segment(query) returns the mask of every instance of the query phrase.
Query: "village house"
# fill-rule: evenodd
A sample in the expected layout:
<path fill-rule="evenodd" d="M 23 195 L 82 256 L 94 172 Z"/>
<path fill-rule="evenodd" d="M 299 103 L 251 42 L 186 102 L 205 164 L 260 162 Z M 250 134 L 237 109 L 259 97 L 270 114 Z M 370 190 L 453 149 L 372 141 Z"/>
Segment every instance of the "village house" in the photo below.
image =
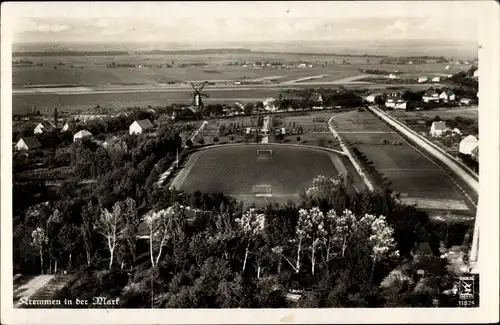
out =
<path fill-rule="evenodd" d="M 387 77 L 389 79 L 398 79 L 398 78 L 394 73 L 390 73 Z"/>
<path fill-rule="evenodd" d="M 394 109 L 399 109 L 406 110 L 407 106 L 407 102 L 402 99 L 399 99 L 398 101 L 397 99 L 394 107 Z"/>
<path fill-rule="evenodd" d="M 477 145 L 471 152 L 471 158 L 477 162 L 479 162 L 479 156 L 478 158 L 479 150 L 479 145 Z"/>
<path fill-rule="evenodd" d="M 34 129 L 34 134 L 40 134 L 44 132 L 48 131 L 54 128 L 54 126 L 52 122 L 48 121 L 46 121 L 39 123 Z"/>
<path fill-rule="evenodd" d="M 432 79 L 431 81 L 435 83 L 439 83 L 441 81 L 441 77 L 439 76 L 437 76 L 433 78 Z"/>
<path fill-rule="evenodd" d="M 398 92 L 394 93 L 389 93 L 385 102 L 385 106 L 388 107 L 395 108 L 396 104 L 397 103 L 399 102 L 400 103 L 402 99 L 402 94 Z"/>
<path fill-rule="evenodd" d="M 431 126 L 430 131 L 430 135 L 433 137 L 439 137 L 443 135 L 446 131 L 447 130 L 446 123 L 443 121 L 434 121 Z"/>
<path fill-rule="evenodd" d="M 422 98 L 423 101 L 427 103 L 432 102 L 439 102 L 439 93 L 438 93 L 434 90 L 429 90 L 425 92 Z"/>
<path fill-rule="evenodd" d="M 16 150 L 21 151 L 26 151 L 33 150 L 38 148 L 42 148 L 40 143 L 36 137 L 27 137 L 25 138 L 21 138 L 17 143 L 15 146 Z"/>
<path fill-rule="evenodd" d="M 130 135 L 137 134 L 141 134 L 153 128 L 153 124 L 147 119 L 143 119 L 145 120 L 134 121 L 129 127 L 129 133 Z"/>
<path fill-rule="evenodd" d="M 455 101 L 456 97 L 453 91 L 449 89 L 445 89 L 444 92 L 443 90 L 439 96 L 439 99 L 444 102 L 453 101 Z"/>
<path fill-rule="evenodd" d="M 447 65 L 445 68 L 445 70 L 449 70 L 450 69 L 450 65 Z"/>
<path fill-rule="evenodd" d="M 381 93 L 374 93 L 372 94 L 371 94 L 365 97 L 365 100 L 370 103 L 375 103 L 376 99 L 381 97 L 384 95 Z"/>
<path fill-rule="evenodd" d="M 321 94 L 316 93 L 311 96 L 311 100 L 314 104 L 314 105 L 318 106 L 322 106 L 323 104 L 323 98 Z"/>
<path fill-rule="evenodd" d="M 83 140 L 92 137 L 92 133 L 86 130 L 80 130 L 80 131 L 76 133 L 73 137 L 75 143 L 78 140 Z"/>
<path fill-rule="evenodd" d="M 473 74 L 473 78 L 478 79 L 479 77 L 479 69 L 476 69 Z"/>
<path fill-rule="evenodd" d="M 418 79 L 418 83 L 426 83 L 428 80 L 428 78 L 426 77 L 419 77 Z"/>
<path fill-rule="evenodd" d="M 472 151 L 473 150 L 477 147 L 479 143 L 477 138 L 473 135 L 469 135 L 463 139 L 462 140 L 459 145 L 459 152 L 466 155 L 471 155 Z"/>

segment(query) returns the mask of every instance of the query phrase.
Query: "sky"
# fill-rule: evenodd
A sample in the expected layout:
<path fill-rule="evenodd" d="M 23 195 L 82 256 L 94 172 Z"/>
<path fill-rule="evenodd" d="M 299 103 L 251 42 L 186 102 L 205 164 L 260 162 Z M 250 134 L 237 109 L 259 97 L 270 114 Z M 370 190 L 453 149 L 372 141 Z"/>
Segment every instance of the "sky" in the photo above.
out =
<path fill-rule="evenodd" d="M 161 3 L 152 2 L 104 3 L 9 3 L 1 9 L 8 9 L 14 43 L 31 42 L 239 42 L 243 41 L 253 42 L 284 42 L 304 40 L 328 41 L 345 40 L 370 40 L 381 41 L 398 39 L 417 40 L 448 40 L 462 42 L 477 42 L 477 27 L 479 7 L 475 1 L 396 1 L 310 2 L 195 2 L 188 1 Z"/>

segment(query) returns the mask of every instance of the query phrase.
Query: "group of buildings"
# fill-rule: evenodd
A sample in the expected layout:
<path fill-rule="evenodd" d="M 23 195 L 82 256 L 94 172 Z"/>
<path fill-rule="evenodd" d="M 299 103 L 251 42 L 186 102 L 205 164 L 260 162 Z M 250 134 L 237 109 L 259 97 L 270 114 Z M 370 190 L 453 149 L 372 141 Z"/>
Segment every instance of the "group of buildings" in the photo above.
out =
<path fill-rule="evenodd" d="M 454 92 L 450 89 L 444 89 L 440 91 L 433 89 L 429 89 L 423 94 L 422 98 L 422 102 L 427 103 L 445 103 L 456 102 L 460 105 L 468 105 L 472 104 L 472 99 L 468 98 L 461 98 L 457 101 L 458 98 Z M 365 97 L 365 101 L 369 103 L 377 103 L 382 101 L 387 108 L 407 110 L 408 106 L 408 100 L 405 100 L 403 94 L 400 92 L 392 92 L 390 93 L 374 93 L 369 95 Z"/>
<path fill-rule="evenodd" d="M 479 141 L 477 137 L 473 135 L 468 135 L 461 140 L 459 144 L 459 151 L 461 154 L 470 156 L 474 160 L 478 163 L 479 145 Z M 447 125 L 445 121 L 434 121 L 431 125 L 429 133 L 430 136 L 436 138 L 444 136 L 448 132 L 459 135 L 462 135 L 460 130 L 456 129 L 450 130 Z"/>
<path fill-rule="evenodd" d="M 51 132 L 57 129 L 52 122 L 48 121 L 38 123 L 33 130 L 34 136 L 21 138 L 15 145 L 15 149 L 18 151 L 28 151 L 42 148 L 42 145 L 36 136 L 45 132 Z M 141 134 L 149 131 L 153 129 L 154 127 L 150 120 L 145 119 L 143 120 L 137 120 L 132 123 L 129 127 L 129 134 L 132 135 Z M 73 138 L 74 142 L 91 138 L 93 137 L 93 134 L 87 130 L 83 129 L 74 133 Z M 71 132 L 72 127 L 68 121 L 61 127 L 60 132 Z"/>

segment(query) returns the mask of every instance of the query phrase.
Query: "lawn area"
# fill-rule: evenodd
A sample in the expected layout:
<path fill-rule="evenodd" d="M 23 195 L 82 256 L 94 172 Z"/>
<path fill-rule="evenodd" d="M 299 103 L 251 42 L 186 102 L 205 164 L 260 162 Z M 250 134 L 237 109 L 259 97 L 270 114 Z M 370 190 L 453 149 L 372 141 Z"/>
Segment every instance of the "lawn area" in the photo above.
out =
<path fill-rule="evenodd" d="M 421 111 L 413 111 L 409 112 L 403 111 L 393 111 L 389 114 L 401 121 L 410 120 L 418 120 L 428 118 L 434 118 L 436 115 L 443 119 L 453 119 L 457 117 L 461 117 L 473 119 L 478 121 L 478 111 L 477 107 L 465 108 L 461 107 L 450 109 L 441 109 Z"/>
<path fill-rule="evenodd" d="M 322 150 L 274 145 L 255 145 L 248 145 L 213 148 L 202 150 L 192 154 L 183 170 L 176 176 L 171 185 L 187 192 L 193 192 L 197 190 L 204 192 L 222 192 L 246 202 L 260 201 L 253 193 L 253 185 L 271 185 L 273 197 L 267 200 L 294 200 L 301 191 L 309 187 L 313 178 L 320 174 L 330 177 L 335 177 L 340 169 L 345 169 L 343 161 L 335 154 Z M 272 149 L 272 156 L 263 158 L 257 156 L 257 150 Z"/>
<path fill-rule="evenodd" d="M 370 113 L 366 111 L 352 111 L 350 112 L 340 114 L 333 119 L 333 124 L 334 129 L 338 132 L 371 132 L 376 131 L 381 132 L 393 132 L 374 116 Z"/>

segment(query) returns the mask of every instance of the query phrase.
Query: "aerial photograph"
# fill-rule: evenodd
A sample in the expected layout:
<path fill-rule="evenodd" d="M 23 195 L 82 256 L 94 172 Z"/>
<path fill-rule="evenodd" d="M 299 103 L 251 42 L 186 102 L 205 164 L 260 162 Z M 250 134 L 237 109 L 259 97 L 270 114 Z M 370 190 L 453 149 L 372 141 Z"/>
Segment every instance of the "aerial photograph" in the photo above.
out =
<path fill-rule="evenodd" d="M 165 309 L 178 308 L 316 308 L 479 307 L 479 226 L 476 220 L 479 192 L 479 82 L 480 70 L 477 18 L 469 16 L 468 2 L 448 2 L 449 11 L 436 1 L 405 5 L 404 9 L 382 10 L 377 1 L 359 2 L 174 2 L 128 6 L 126 11 L 117 2 L 83 13 L 77 3 L 54 10 L 56 3 L 36 12 L 28 10 L 12 27 L 12 265 L 14 309 L 39 308 Z"/>

